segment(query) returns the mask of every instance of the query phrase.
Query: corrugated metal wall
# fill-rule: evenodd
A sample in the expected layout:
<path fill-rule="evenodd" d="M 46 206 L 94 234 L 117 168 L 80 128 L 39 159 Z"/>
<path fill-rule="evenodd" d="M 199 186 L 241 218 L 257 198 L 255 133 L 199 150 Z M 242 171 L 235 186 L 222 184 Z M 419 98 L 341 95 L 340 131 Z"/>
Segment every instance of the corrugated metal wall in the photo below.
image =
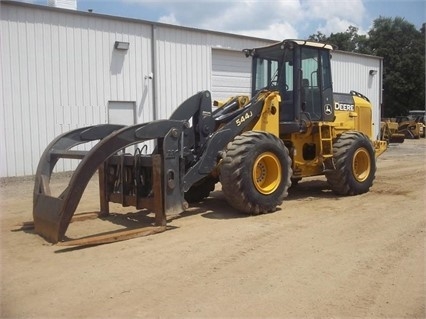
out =
<path fill-rule="evenodd" d="M 192 95 L 202 90 L 207 90 L 210 86 L 210 80 L 208 76 L 210 69 L 210 47 L 204 34 L 171 28 L 163 27 L 156 27 L 155 37 L 156 49 L 155 77 L 156 83 L 156 108 L 158 118 L 167 118 L 179 104 Z"/>
<path fill-rule="evenodd" d="M 212 48 L 224 48 L 236 50 L 264 45 L 270 41 L 158 24 L 140 21 L 17 3 L 0 2 L 1 43 L 0 47 L 1 79 L 0 102 L 2 106 L 0 114 L 0 177 L 31 175 L 35 173 L 41 153 L 53 138 L 74 128 L 107 122 L 108 101 L 130 101 L 136 104 L 136 122 L 141 123 L 161 118 L 167 118 L 180 103 L 197 92 L 211 88 L 211 60 Z M 75 168 L 77 161 L 65 160 L 56 166 L 56 171 L 65 171 Z M 128 51 L 119 51 L 114 49 L 115 40 L 131 43 Z M 148 78 L 152 72 L 153 78 Z"/>
<path fill-rule="evenodd" d="M 381 106 L 382 98 L 382 85 L 381 81 L 382 77 L 382 59 L 378 57 L 355 54 L 339 51 L 334 51 L 332 54 L 332 66 L 333 88 L 335 92 L 348 93 L 353 90 L 358 92 L 369 98 L 373 106 L 373 121 L 375 124 L 373 128 L 374 136 L 378 136 L 380 131 Z M 370 70 L 378 71 L 376 75 L 370 75 Z"/>
<path fill-rule="evenodd" d="M 152 95 L 149 85 L 143 77 L 151 71 L 151 29 L 144 25 L 79 15 L 57 10 L 43 10 L 26 7 L 16 7 L 3 4 L 1 12 L 1 48 L 2 64 L 1 75 L 4 80 L 2 85 L 4 122 L 1 147 L 1 169 L 0 176 L 34 175 L 41 152 L 54 137 L 73 128 L 106 122 L 106 107 L 109 100 L 135 101 L 141 118 L 152 119 Z M 126 52 L 119 52 L 113 49 L 115 40 L 131 42 L 131 48 Z M 61 170 L 71 169 L 70 161 L 65 161 Z"/>
<path fill-rule="evenodd" d="M 42 10 L 29 7 L 15 7 L 2 4 L 1 11 L 1 51 L 2 61 L 1 76 L 3 80 L 2 93 L 2 108 L 4 119 L 2 125 L 1 176 L 17 176 L 34 174 L 41 152 L 54 137 L 73 128 L 106 122 L 106 107 L 109 100 L 135 101 L 138 108 L 138 115 L 146 120 L 152 120 L 152 93 L 143 76 L 151 71 L 151 28 L 145 25 L 82 15 L 58 10 Z M 113 50 L 115 40 L 131 41 L 131 49 L 124 53 Z M 70 161 L 65 161 L 60 170 L 67 170 L 71 168 Z"/>
<path fill-rule="evenodd" d="M 155 78 L 156 82 L 156 99 L 155 103 L 158 114 L 158 118 L 167 118 L 178 105 L 186 99 L 196 93 L 203 90 L 211 90 L 212 56 L 212 50 L 216 48 L 225 48 L 229 50 L 233 50 L 240 51 L 245 48 L 261 46 L 270 43 L 270 41 L 264 40 L 265 41 L 231 35 L 224 35 L 202 31 L 183 29 L 170 26 L 156 26 L 154 34 L 156 49 L 155 66 L 157 77 Z M 240 57 L 244 58 L 242 52 Z"/>

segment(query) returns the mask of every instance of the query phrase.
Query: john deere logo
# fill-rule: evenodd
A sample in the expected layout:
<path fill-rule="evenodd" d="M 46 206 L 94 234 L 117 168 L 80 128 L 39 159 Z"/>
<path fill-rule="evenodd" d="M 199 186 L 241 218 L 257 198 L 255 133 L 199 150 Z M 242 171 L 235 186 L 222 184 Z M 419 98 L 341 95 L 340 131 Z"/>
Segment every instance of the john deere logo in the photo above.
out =
<path fill-rule="evenodd" d="M 327 104 L 324 106 L 324 113 L 327 115 L 331 115 L 332 113 L 332 109 L 331 105 Z"/>
<path fill-rule="evenodd" d="M 340 111 L 354 111 L 354 106 L 353 104 L 337 103 L 336 102 L 335 109 L 335 110 Z"/>

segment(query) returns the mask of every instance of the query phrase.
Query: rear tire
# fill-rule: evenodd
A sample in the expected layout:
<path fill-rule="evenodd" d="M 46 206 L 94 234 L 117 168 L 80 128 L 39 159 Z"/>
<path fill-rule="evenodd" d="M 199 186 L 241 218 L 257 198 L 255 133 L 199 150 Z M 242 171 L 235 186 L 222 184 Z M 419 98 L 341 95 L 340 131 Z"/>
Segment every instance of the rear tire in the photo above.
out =
<path fill-rule="evenodd" d="M 325 175 L 330 186 L 334 193 L 341 195 L 356 195 L 368 192 L 373 183 L 375 177 L 376 165 L 374 151 L 372 144 L 367 136 L 360 132 L 346 132 L 340 136 L 333 146 L 333 157 L 336 169 L 327 171 Z"/>
<path fill-rule="evenodd" d="M 291 161 L 288 150 L 280 139 L 271 134 L 264 132 L 248 131 L 238 136 L 231 142 L 227 146 L 226 154 L 223 159 L 220 172 L 220 179 L 224 195 L 230 205 L 243 212 L 254 215 L 277 210 L 276 207 L 282 203 L 283 198 L 287 196 L 289 187 L 291 183 L 290 178 L 292 174 L 291 165 Z"/>

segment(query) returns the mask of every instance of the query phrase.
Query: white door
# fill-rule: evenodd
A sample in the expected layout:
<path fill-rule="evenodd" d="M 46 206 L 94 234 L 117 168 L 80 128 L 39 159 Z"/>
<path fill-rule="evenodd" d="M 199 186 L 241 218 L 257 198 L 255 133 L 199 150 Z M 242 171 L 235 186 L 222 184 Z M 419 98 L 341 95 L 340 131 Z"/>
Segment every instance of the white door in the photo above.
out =
<path fill-rule="evenodd" d="M 212 93 L 212 100 L 225 100 L 232 96 L 241 95 L 251 95 L 251 58 L 246 58 L 243 52 L 217 49 L 212 49 L 212 85 L 211 89 Z"/>

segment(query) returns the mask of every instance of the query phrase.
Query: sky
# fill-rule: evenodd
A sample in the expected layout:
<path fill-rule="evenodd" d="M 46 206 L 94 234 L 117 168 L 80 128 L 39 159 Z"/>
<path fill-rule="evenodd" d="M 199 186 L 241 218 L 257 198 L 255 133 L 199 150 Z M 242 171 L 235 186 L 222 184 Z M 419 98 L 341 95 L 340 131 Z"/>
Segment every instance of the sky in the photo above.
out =
<path fill-rule="evenodd" d="M 91 0 L 77 0 L 77 10 L 86 11 L 90 9 L 97 13 L 140 19 L 202 29 L 240 34 L 245 35 L 276 40 L 289 39 L 305 39 L 319 31 L 326 35 L 346 31 L 350 25 L 359 28 L 358 34 L 366 34 L 372 26 L 374 20 L 379 17 L 401 17 L 419 29 L 426 20 L 426 0 L 191 0 L 115 0 L 111 1 Z M 46 5 L 48 0 L 21 0 L 25 2 Z"/>

